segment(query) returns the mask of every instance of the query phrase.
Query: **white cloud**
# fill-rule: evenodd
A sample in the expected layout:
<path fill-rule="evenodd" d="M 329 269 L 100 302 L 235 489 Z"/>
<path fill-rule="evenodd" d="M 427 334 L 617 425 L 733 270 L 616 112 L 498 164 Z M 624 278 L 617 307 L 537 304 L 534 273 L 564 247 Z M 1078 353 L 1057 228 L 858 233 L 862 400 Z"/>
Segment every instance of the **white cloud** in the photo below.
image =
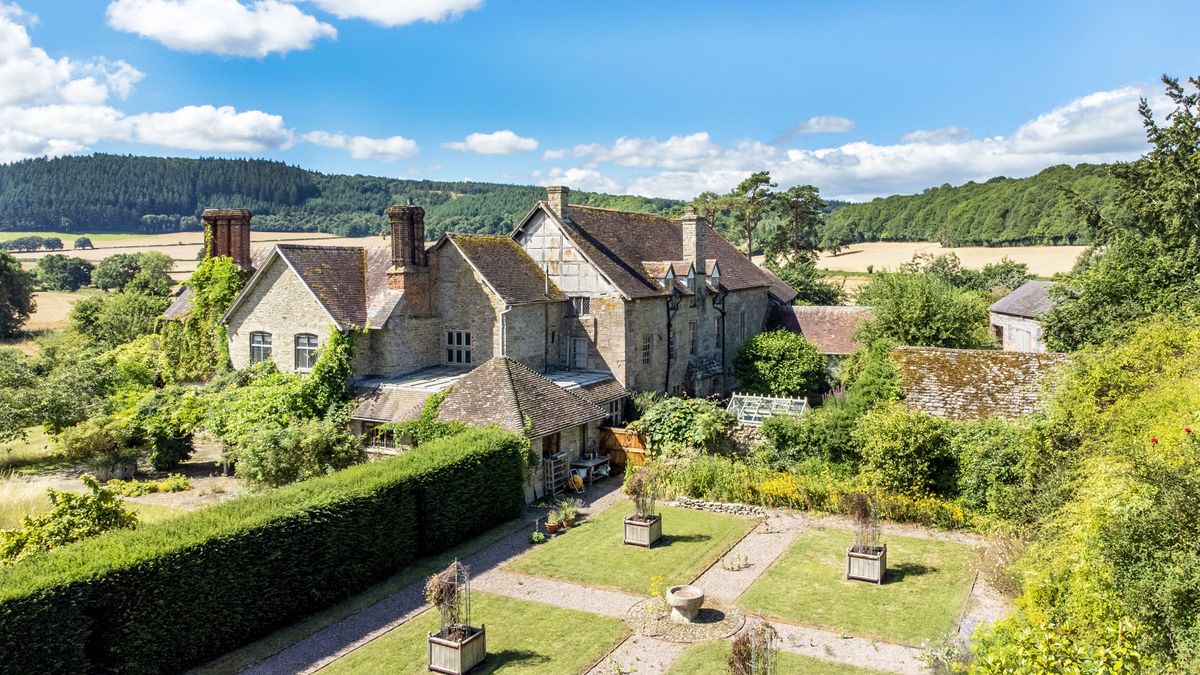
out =
<path fill-rule="evenodd" d="M 568 150 L 559 148 L 560 149 L 551 149 L 547 150 L 543 153 L 542 158 L 545 161 L 550 161 L 565 158 Z"/>
<path fill-rule="evenodd" d="M 767 169 L 783 187 L 807 182 L 818 186 L 826 197 L 861 200 L 889 194 L 917 192 L 938 184 L 985 180 L 1000 175 L 1015 177 L 1031 175 L 1051 165 L 1107 162 L 1134 159 L 1148 148 L 1137 110 L 1139 97 L 1146 96 L 1155 110 L 1167 111 L 1171 104 L 1152 86 L 1132 86 L 1085 96 L 1058 107 L 1023 124 L 1010 134 L 979 138 L 958 127 L 910 132 L 897 144 L 881 145 L 862 140 L 814 150 L 786 149 L 754 140 L 743 140 L 731 146 L 716 145 L 704 131 L 659 142 L 655 139 L 621 138 L 612 145 L 585 144 L 576 147 L 574 155 L 582 161 L 581 167 L 556 169 L 557 174 L 538 178 L 544 184 L 562 182 L 583 189 L 601 189 L 612 192 L 690 198 L 704 190 L 728 191 L 750 172 Z"/>
<path fill-rule="evenodd" d="M 405 25 L 420 21 L 435 22 L 457 18 L 468 11 L 477 9 L 483 5 L 483 0 L 309 0 L 321 9 L 342 19 L 362 19 L 388 27 Z"/>
<path fill-rule="evenodd" d="M 397 135 L 387 138 L 371 138 L 363 136 L 348 137 L 344 134 L 315 131 L 304 135 L 303 140 L 313 144 L 347 151 L 353 159 L 385 162 L 391 162 L 418 155 L 420 146 L 414 141 Z"/>
<path fill-rule="evenodd" d="M 287 148 L 293 144 L 293 132 L 285 127 L 283 117 L 256 110 L 240 112 L 229 106 L 215 107 L 211 105 L 185 106 L 173 112 L 141 114 L 130 118 L 134 125 L 136 141 L 171 148 L 228 152 L 258 152 L 270 148 Z"/>
<path fill-rule="evenodd" d="M 0 106 L 61 103 L 76 104 L 101 104 L 113 95 L 123 98 L 143 75 L 127 63 L 120 61 L 111 62 L 101 59 L 82 61 L 65 58 L 53 59 L 44 50 L 33 45 L 25 24 L 33 22 L 34 18 L 15 5 L 0 4 Z"/>
<path fill-rule="evenodd" d="M 293 4 L 279 0 L 252 0 L 247 4 L 237 0 L 113 0 L 107 9 L 108 24 L 115 29 L 134 33 L 159 42 L 172 49 L 191 52 L 205 52 L 223 55 L 263 57 L 269 54 L 308 49 L 316 40 L 338 36 L 335 28 L 302 11 Z"/>
<path fill-rule="evenodd" d="M 802 121 L 780 134 L 772 143 L 777 145 L 787 143 L 803 135 L 821 133 L 837 133 L 848 132 L 854 129 L 855 125 L 852 120 L 843 116 L 833 115 L 820 115 Z"/>
<path fill-rule="evenodd" d="M 489 155 L 505 155 L 534 150 L 538 147 L 538 141 L 533 138 L 519 136 L 511 130 L 501 130 L 491 133 L 472 133 L 460 142 L 444 143 L 445 148 L 460 151 L 466 151 Z"/>

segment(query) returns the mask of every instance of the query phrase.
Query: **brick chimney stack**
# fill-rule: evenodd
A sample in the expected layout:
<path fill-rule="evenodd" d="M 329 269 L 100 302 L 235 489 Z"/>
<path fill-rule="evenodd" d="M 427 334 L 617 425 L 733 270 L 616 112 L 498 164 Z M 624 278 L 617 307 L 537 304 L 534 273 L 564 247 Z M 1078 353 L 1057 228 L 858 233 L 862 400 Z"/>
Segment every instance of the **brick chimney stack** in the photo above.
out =
<path fill-rule="evenodd" d="M 431 280 L 425 248 L 424 209 L 411 204 L 409 199 L 409 204 L 390 206 L 387 211 L 391 226 L 392 268 L 387 272 L 389 289 L 405 292 L 405 304 L 414 315 L 426 316 L 432 309 Z"/>
<path fill-rule="evenodd" d="M 250 246 L 250 230 L 252 213 L 245 209 L 205 209 L 200 216 L 204 224 L 205 240 L 205 258 L 226 256 L 231 257 L 241 270 L 252 271 L 252 264 Z"/>
<path fill-rule="evenodd" d="M 565 210 L 569 203 L 569 197 L 570 189 L 564 186 L 547 186 L 547 202 L 551 211 L 561 219 L 565 217 Z"/>
<path fill-rule="evenodd" d="M 682 237 L 683 259 L 693 264 L 698 277 L 706 276 L 706 223 L 704 218 L 699 216 L 693 207 L 689 206 L 684 209 L 682 220 Z"/>

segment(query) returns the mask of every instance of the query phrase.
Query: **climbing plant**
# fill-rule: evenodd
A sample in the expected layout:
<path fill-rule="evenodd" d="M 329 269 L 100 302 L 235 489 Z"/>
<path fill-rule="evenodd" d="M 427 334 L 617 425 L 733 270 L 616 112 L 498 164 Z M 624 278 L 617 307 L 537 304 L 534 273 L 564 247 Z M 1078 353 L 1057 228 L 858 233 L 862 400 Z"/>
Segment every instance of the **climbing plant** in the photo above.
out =
<path fill-rule="evenodd" d="M 175 320 L 162 322 L 160 331 L 163 335 L 164 379 L 173 382 L 207 380 L 216 373 L 229 367 L 229 359 L 226 328 L 219 321 L 246 284 L 246 274 L 228 256 L 205 259 L 184 285 L 190 290 L 193 307 L 184 315 Z"/>

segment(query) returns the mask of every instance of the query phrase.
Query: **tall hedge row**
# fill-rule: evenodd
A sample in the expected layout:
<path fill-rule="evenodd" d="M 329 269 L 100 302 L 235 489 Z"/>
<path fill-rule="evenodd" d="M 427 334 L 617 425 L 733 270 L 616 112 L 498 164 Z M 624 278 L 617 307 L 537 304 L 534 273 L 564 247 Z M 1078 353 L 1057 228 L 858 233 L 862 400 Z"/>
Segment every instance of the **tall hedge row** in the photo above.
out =
<path fill-rule="evenodd" d="M 432 442 L 411 453 L 385 461 L 363 465 L 259 495 L 240 498 L 152 526 L 108 534 L 58 549 L 0 571 L 0 672 L 173 672 L 200 664 L 319 609 L 343 599 L 392 574 L 418 556 L 435 553 L 518 515 L 523 505 L 522 476 L 527 440 L 495 429 L 483 429 Z"/>

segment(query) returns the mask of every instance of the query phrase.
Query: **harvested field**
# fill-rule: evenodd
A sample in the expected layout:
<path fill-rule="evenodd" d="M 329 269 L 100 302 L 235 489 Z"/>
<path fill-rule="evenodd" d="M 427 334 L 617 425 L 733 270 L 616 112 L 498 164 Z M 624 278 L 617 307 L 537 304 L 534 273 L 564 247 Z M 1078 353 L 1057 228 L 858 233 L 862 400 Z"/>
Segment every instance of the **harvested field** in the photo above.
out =
<path fill-rule="evenodd" d="M 1070 270 L 1078 256 L 1086 247 L 1080 246 L 973 247 L 946 248 L 937 243 L 923 242 L 870 242 L 851 245 L 837 255 L 822 255 L 818 263 L 819 267 L 823 269 L 865 273 L 870 268 L 875 271 L 894 270 L 917 254 L 930 254 L 937 255 L 952 253 L 958 256 L 965 268 L 980 269 L 986 264 L 1000 262 L 1004 257 L 1028 265 L 1033 274 L 1046 277 Z"/>

